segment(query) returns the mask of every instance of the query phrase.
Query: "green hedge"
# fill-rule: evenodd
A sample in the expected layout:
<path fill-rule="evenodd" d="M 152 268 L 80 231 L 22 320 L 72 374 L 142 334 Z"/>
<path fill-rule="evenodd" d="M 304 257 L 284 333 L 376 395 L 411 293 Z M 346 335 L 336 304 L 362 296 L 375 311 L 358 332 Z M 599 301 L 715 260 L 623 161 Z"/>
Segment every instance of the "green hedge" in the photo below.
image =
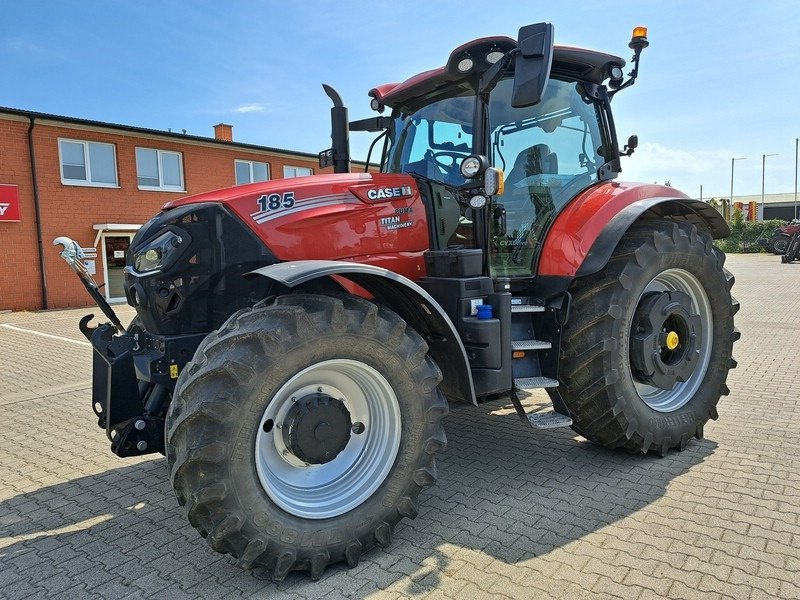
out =
<path fill-rule="evenodd" d="M 772 236 L 775 230 L 786 223 L 785 221 L 778 219 L 754 222 L 742 221 L 741 213 L 738 209 L 734 211 L 733 220 L 731 227 L 732 232 L 730 237 L 716 242 L 717 246 L 726 253 L 755 253 L 764 251 L 757 241 L 760 238 L 768 238 Z"/>

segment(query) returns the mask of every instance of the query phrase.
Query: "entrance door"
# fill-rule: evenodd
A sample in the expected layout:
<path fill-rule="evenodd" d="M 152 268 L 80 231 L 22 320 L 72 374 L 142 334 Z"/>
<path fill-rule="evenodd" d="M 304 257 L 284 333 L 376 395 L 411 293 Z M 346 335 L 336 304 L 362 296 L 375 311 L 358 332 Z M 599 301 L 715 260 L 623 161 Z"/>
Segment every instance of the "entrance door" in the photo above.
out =
<path fill-rule="evenodd" d="M 125 301 L 123 270 L 126 264 L 126 255 L 132 238 L 132 234 L 103 235 L 103 254 L 105 281 L 105 296 L 111 302 L 121 302 Z"/>

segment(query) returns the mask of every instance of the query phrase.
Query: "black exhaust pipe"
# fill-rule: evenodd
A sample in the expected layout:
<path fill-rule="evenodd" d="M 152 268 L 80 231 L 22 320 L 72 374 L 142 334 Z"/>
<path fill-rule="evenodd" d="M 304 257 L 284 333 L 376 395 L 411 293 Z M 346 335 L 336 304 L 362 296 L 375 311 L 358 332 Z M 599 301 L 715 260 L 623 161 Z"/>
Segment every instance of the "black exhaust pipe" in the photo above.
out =
<path fill-rule="evenodd" d="M 326 84 L 322 84 L 324 91 L 332 101 L 334 105 L 331 109 L 331 116 L 332 162 L 335 173 L 350 173 L 350 165 L 349 130 L 348 110 L 344 105 L 338 92 L 332 87 Z"/>

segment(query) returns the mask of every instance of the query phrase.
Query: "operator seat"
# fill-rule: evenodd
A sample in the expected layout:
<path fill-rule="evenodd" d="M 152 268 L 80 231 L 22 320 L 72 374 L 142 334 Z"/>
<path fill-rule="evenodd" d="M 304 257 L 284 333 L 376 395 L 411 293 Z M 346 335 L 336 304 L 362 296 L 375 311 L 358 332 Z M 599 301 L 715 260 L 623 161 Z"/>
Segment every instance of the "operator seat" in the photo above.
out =
<path fill-rule="evenodd" d="M 522 151 L 517 157 L 513 166 L 506 179 L 506 185 L 511 187 L 528 177 L 533 175 L 546 174 L 558 174 L 558 159 L 556 154 L 550 151 L 550 148 L 545 144 L 537 144 L 532 147 Z"/>

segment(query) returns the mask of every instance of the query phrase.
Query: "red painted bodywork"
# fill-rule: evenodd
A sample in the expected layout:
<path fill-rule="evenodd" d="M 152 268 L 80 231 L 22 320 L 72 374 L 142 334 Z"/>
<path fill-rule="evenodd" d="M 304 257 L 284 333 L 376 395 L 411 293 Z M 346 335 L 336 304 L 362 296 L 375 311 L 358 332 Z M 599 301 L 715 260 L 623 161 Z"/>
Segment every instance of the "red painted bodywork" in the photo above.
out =
<path fill-rule="evenodd" d="M 689 198 L 685 194 L 671 187 L 649 184 L 606 182 L 592 186 L 580 194 L 567 205 L 556 218 L 545 239 L 540 256 L 538 274 L 556 276 L 574 276 L 586 257 L 593 244 L 603 229 L 618 212 L 637 201 L 653 197 Z"/>
<path fill-rule="evenodd" d="M 429 247 L 428 224 L 424 206 L 413 178 L 403 174 L 347 173 L 284 179 L 239 186 L 182 198 L 163 205 L 165 210 L 190 203 L 217 202 L 225 205 L 253 230 L 278 259 L 285 261 L 315 259 L 344 260 L 381 266 L 415 280 L 425 275 L 423 254 Z M 294 193 L 294 206 L 261 212 L 258 198 L 278 193 L 281 197 L 288 192 Z M 398 198 L 370 199 L 367 193 L 371 190 L 404 188 L 409 188 L 410 195 Z M 398 229 L 393 226 L 411 223 Z"/>

